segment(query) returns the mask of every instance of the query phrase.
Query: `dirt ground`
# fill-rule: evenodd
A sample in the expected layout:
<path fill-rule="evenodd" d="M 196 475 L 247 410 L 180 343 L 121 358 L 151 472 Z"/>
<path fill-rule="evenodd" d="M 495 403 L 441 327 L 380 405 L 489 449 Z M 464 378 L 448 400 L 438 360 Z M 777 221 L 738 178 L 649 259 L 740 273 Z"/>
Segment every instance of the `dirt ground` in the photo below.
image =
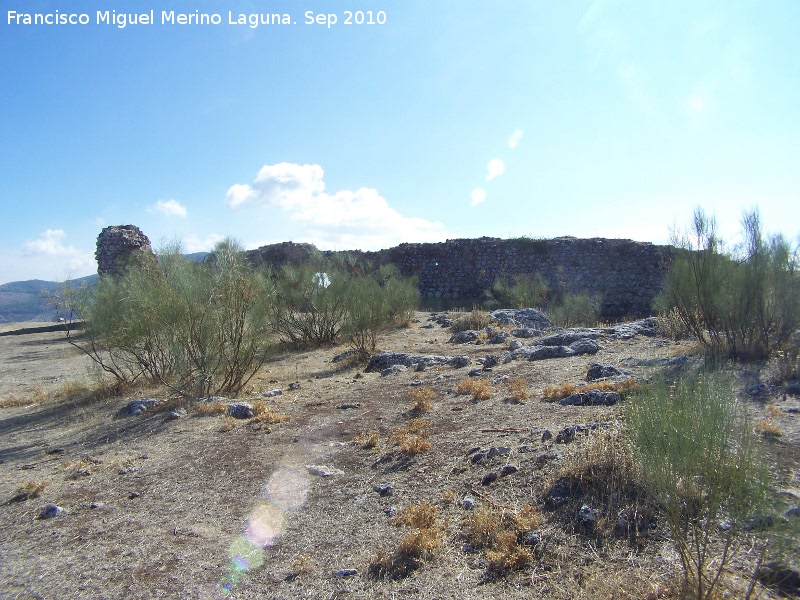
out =
<path fill-rule="evenodd" d="M 89 360 L 55 333 L 0 337 L 0 448 L 0 503 L 10 499 L 29 482 L 47 482 L 39 497 L 0 505 L 0 598 L 365 598 L 674 598 L 680 563 L 662 526 L 642 540 L 599 538 L 565 525 L 565 511 L 546 511 L 543 502 L 548 487 L 581 443 L 561 444 L 541 440 L 545 428 L 554 434 L 570 425 L 618 421 L 618 408 L 562 406 L 542 401 L 545 386 L 584 382 L 589 362 L 617 365 L 629 357 L 640 359 L 674 357 L 692 352 L 691 343 L 639 336 L 624 341 L 601 337 L 599 354 L 497 365 L 484 377 L 523 377 L 530 397 L 522 402 L 512 400 L 504 383 L 493 384 L 491 398 L 476 401 L 455 391 L 479 358 L 500 353 L 507 345 L 446 343 L 452 332 L 439 326 L 426 328 L 428 313 L 419 313 L 411 327 L 394 331 L 380 341 L 385 350 L 452 356 L 470 356 L 469 368 L 436 367 L 386 376 L 363 372 L 364 364 L 331 361 L 343 347 L 288 353 L 273 357 L 239 400 L 261 400 L 290 420 L 270 425 L 201 415 L 187 402 L 187 416 L 169 421 L 161 409 L 130 416 L 121 411 L 133 397 L 171 398 L 164 389 L 139 389 L 117 398 L 86 391 L 98 385 Z M 465 496 L 471 496 L 477 506 L 517 512 L 527 503 L 540 511 L 539 538 L 531 565 L 487 578 L 487 556 L 464 545 Z M 395 580 L 370 576 L 370 566 L 380 554 L 391 555 L 409 530 L 390 518 L 397 510 L 424 502 L 437 506 L 441 544 L 406 577 Z M 747 399 L 756 418 L 769 419 L 782 433 L 769 444 L 776 462 L 775 484 L 794 505 L 800 503 L 798 397 L 769 394 Z M 400 455 L 388 436 L 416 416 L 430 421 L 430 449 L 413 456 Z M 727 572 L 727 597 L 736 598 L 753 567 L 747 555 Z M 431 412 L 413 415 L 411 395 L 416 380 L 436 392 Z M 470 449 L 509 448 L 509 452 L 480 463 L 472 462 Z M 519 469 L 485 486 L 481 482 L 487 472 L 510 465 Z M 377 448 L 368 448 L 353 439 L 368 432 L 378 432 Z M 36 518 L 49 502 L 66 510 L 53 519 Z M 647 379 L 656 367 L 631 367 L 634 377 Z M 264 399 L 263 392 L 280 388 L 284 394 Z M 324 478 L 315 466 L 339 470 Z M 374 488 L 387 484 L 393 488 L 383 496 Z M 772 592 L 760 590 L 760 598 L 773 598 Z M 757 375 L 743 372 L 743 384 Z"/>

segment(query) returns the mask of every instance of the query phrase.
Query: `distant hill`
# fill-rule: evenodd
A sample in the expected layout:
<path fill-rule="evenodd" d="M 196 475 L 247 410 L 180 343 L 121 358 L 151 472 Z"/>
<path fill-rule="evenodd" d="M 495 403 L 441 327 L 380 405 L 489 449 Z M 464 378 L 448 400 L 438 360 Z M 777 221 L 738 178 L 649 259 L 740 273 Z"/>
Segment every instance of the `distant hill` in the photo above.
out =
<path fill-rule="evenodd" d="M 46 294 L 56 291 L 64 283 L 34 279 L 25 281 L 13 282 L 0 285 L 0 323 L 7 323 L 29 321 L 51 322 L 57 319 L 54 309 L 48 304 Z M 73 285 L 80 286 L 86 283 L 92 285 L 99 279 L 97 274 L 72 280 Z M 205 252 L 200 252 L 185 255 L 187 259 L 196 262 L 202 262 L 209 254 Z"/>

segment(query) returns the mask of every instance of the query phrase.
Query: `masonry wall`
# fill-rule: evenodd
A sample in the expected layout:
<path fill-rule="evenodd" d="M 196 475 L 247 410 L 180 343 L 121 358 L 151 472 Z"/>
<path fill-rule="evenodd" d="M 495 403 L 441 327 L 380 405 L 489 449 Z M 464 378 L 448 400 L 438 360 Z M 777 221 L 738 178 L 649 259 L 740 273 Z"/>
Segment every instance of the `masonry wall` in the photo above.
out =
<path fill-rule="evenodd" d="M 559 238 L 547 240 L 485 238 L 457 239 L 441 243 L 403 244 L 393 248 L 376 252 L 354 252 L 358 256 L 377 264 L 394 263 L 404 275 L 418 275 L 419 291 L 424 302 L 453 304 L 467 307 L 483 300 L 497 277 L 540 274 L 549 282 L 551 289 L 561 292 L 587 292 L 602 297 L 602 315 L 607 318 L 627 316 L 645 316 L 652 313 L 652 300 L 662 289 L 665 276 L 674 257 L 675 249 L 670 246 L 662 246 L 628 240 Z M 263 264 L 280 248 L 280 255 L 291 254 L 291 242 L 250 251 L 252 261 Z"/>

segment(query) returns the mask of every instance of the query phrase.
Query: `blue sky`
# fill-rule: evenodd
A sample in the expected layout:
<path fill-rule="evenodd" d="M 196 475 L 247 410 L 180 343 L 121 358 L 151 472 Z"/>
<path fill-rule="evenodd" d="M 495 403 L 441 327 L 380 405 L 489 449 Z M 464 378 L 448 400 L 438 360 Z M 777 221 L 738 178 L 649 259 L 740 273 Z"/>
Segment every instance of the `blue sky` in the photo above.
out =
<path fill-rule="evenodd" d="M 3 0 L 0 39 L 0 282 L 35 278 L 57 280 L 94 273 L 94 243 L 102 226 L 132 223 L 142 228 L 156 246 L 179 238 L 187 251 L 208 250 L 220 237 L 233 236 L 249 248 L 281 241 L 311 242 L 324 249 L 377 249 L 402 243 L 482 236 L 619 237 L 665 244 L 673 227 L 687 225 L 697 204 L 716 215 L 723 235 L 734 241 L 742 209 L 759 208 L 765 229 L 796 240 L 800 227 L 800 4 L 794 0 L 764 2 L 603 0 L 542 1 L 348 0 Z M 23 25 L 8 13 L 88 14 L 88 25 Z M 154 12 L 155 24 L 120 27 L 96 23 L 96 11 Z M 228 13 L 288 13 L 294 24 L 249 26 L 228 24 Z M 161 11 L 195 12 L 220 14 L 220 25 L 162 25 Z M 370 11 L 385 24 L 345 25 L 346 11 Z M 337 14 L 336 25 L 306 24 L 305 11 Z"/>

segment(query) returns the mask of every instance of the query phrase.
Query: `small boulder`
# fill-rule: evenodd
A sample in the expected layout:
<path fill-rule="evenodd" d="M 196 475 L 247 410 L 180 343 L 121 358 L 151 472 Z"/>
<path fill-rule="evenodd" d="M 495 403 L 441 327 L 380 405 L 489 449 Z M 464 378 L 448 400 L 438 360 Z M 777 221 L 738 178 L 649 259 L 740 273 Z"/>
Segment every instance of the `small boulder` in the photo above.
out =
<path fill-rule="evenodd" d="M 228 416 L 238 419 L 248 419 L 254 417 L 254 413 L 253 406 L 246 402 L 235 402 L 227 405 L 227 412 Z"/>

